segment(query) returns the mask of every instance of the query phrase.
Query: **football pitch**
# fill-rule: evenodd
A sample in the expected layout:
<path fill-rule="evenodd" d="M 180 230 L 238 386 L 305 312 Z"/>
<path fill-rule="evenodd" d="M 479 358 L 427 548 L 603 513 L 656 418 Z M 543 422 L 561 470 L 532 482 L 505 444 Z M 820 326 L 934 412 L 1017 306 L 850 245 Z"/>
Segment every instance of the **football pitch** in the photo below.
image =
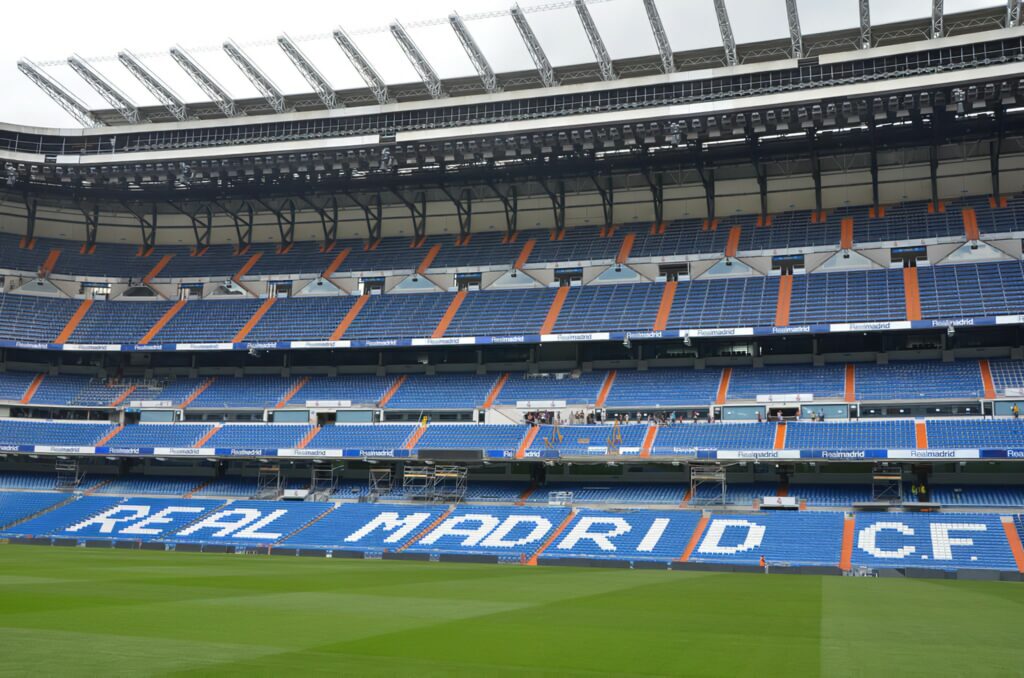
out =
<path fill-rule="evenodd" d="M 0 545 L 0 675 L 324 674 L 383 676 L 641 675 L 736 676 L 1023 675 L 1024 653 L 1019 627 L 1024 611 L 1024 585 L 1011 583 L 585 569 L 152 552 Z"/>

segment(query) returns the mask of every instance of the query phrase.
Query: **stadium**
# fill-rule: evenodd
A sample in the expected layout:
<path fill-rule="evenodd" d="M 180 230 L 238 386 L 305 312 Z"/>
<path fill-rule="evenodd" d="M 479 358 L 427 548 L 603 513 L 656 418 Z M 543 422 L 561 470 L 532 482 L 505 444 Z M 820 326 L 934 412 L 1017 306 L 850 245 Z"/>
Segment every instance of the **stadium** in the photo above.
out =
<path fill-rule="evenodd" d="M 377 30 L 342 25 L 322 34 L 194 48 L 179 46 L 16 63 L 25 81 L 76 126 L 0 125 L 0 648 L 12 674 L 344 672 L 357 675 L 878 675 L 1020 675 L 1023 657 L 1015 631 L 1024 594 L 1024 94 L 1024 31 L 1019 0 L 893 3 L 905 16 L 866 0 L 572 0 L 390 22 Z M 415 80 L 390 78 L 373 49 L 385 43 Z M 827 30 L 802 30 L 801 18 L 843 4 Z M 766 27 L 753 40 L 733 22 L 754 11 Z M 509 44 L 522 53 L 513 68 L 495 58 Z M 561 40 L 570 36 L 587 50 L 568 60 Z M 433 64 L 458 57 L 461 76 Z M 679 40 L 684 22 L 704 41 Z M 621 52 L 623 33 L 640 46 Z"/>

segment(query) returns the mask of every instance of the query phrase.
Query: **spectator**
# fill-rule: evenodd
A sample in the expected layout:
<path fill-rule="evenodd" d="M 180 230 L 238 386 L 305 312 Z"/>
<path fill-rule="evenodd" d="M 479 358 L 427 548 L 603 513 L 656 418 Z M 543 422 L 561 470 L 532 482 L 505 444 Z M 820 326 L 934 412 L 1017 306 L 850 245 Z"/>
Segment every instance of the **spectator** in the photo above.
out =
<path fill-rule="evenodd" d="M 1015 401 L 1012 406 L 1011 411 L 1014 419 L 1019 419 L 1020 410 L 1018 405 Z"/>

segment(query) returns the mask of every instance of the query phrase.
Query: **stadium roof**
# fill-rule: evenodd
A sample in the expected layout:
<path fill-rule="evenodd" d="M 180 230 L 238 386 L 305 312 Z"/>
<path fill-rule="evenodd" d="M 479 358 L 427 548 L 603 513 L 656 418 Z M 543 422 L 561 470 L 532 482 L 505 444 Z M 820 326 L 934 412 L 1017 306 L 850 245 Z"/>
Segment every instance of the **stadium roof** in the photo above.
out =
<path fill-rule="evenodd" d="M 813 58 L 822 54 L 1019 25 L 1019 0 L 946 15 L 943 0 L 914 3 L 917 12 L 931 10 L 930 14 L 878 25 L 872 22 L 869 0 L 830 0 L 826 5 L 843 19 L 814 23 L 826 30 L 804 34 L 800 11 L 813 4 L 810 0 L 757 0 L 759 16 L 774 8 L 779 20 L 751 28 L 749 0 L 704 0 L 684 4 L 686 23 L 705 27 L 699 40 L 686 40 L 687 50 L 671 43 L 682 5 L 651 0 L 565 0 L 558 2 L 404 23 L 396 20 L 386 27 L 347 31 L 342 26 L 330 33 L 291 38 L 283 34 L 270 42 L 238 43 L 228 40 L 219 46 L 149 52 L 120 51 L 107 56 L 19 64 L 23 72 L 83 125 L 118 125 L 142 121 L 163 122 L 327 109 L 399 101 L 424 100 L 595 82 L 686 70 L 703 69 L 797 58 Z M 618 58 L 606 35 L 622 28 L 609 23 L 615 17 L 603 10 L 616 8 L 645 25 L 645 36 L 633 35 L 632 54 Z M 578 31 L 577 42 L 588 47 L 566 55 L 565 45 L 553 43 L 550 31 L 535 30 L 540 18 L 555 18 L 564 32 Z M 381 56 L 382 48 L 397 52 L 413 69 L 396 78 L 377 66 L 395 56 Z M 505 46 L 525 51 L 528 57 L 505 71 L 491 55 Z M 464 54 L 466 69 L 436 68 L 434 62 L 445 52 Z M 70 87 L 45 72 L 44 67 L 69 67 L 77 73 Z M 345 87 L 336 88 L 338 63 L 352 63 Z M 511 44 L 498 44 L 474 35 L 483 25 L 496 22 L 481 33 Z M 201 93 L 183 98 L 176 90 Z M 352 72 L 364 83 L 353 87 Z M 558 48 L 561 58 L 548 55 Z M 79 90 L 83 82 L 91 89 Z"/>

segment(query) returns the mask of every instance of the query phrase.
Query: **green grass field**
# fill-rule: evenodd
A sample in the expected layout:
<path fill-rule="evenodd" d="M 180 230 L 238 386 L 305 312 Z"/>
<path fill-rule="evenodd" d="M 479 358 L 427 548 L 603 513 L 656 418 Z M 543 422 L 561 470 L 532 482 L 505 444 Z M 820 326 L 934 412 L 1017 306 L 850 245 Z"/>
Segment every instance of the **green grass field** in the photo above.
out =
<path fill-rule="evenodd" d="M 10 546 L 0 546 L 0 675 L 273 674 L 307 672 L 380 676 L 635 675 L 741 676 L 1024 675 L 1024 653 L 1019 624 L 1024 615 L 1024 585 L 1008 583 L 723 574 L 317 559 Z"/>

